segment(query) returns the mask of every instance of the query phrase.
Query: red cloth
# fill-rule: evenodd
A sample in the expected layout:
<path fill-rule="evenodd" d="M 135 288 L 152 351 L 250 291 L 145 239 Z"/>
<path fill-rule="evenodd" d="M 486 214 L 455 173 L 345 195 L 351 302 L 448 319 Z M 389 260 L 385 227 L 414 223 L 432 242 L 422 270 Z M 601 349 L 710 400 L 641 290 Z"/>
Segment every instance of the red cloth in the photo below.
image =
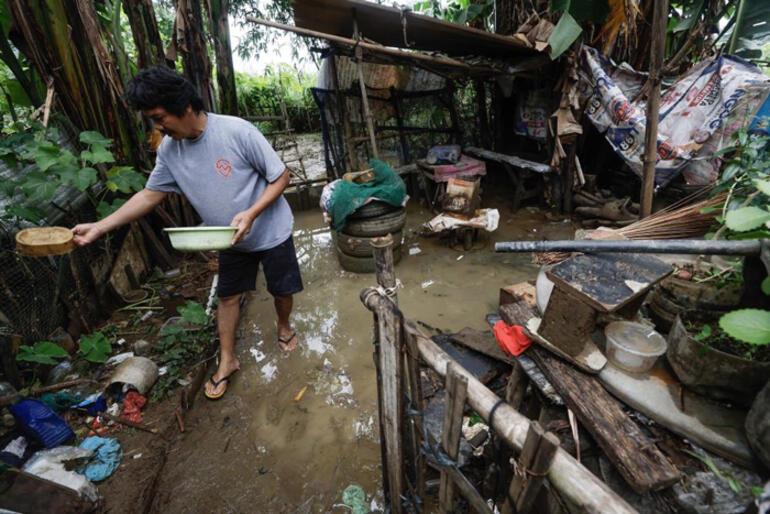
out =
<path fill-rule="evenodd" d="M 123 402 L 123 408 L 122 417 L 131 421 L 138 423 L 142 422 L 142 414 L 141 409 L 146 403 L 147 399 L 136 391 L 130 391 L 125 396 Z"/>
<path fill-rule="evenodd" d="M 504 321 L 500 320 L 493 326 L 493 332 L 500 348 L 505 352 L 514 356 L 518 356 L 524 352 L 532 343 L 532 342 L 522 326 L 518 325 L 507 325 Z"/>

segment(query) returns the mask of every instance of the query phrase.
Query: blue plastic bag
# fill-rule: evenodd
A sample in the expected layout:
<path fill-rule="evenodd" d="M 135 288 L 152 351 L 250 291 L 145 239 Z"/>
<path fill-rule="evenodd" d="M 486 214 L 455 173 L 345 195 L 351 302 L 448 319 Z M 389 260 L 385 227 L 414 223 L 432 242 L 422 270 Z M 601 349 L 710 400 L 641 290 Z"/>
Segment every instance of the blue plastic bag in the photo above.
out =
<path fill-rule="evenodd" d="M 7 408 L 13 416 L 20 431 L 39 442 L 47 449 L 56 447 L 75 437 L 74 433 L 63 419 L 44 403 L 33 399 L 23 399 Z"/>

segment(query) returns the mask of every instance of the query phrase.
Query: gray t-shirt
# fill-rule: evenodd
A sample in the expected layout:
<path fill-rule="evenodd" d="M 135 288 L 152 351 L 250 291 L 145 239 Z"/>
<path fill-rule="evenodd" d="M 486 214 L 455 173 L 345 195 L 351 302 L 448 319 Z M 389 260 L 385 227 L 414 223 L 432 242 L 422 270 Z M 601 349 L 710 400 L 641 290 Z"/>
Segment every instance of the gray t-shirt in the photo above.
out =
<path fill-rule="evenodd" d="M 155 167 L 146 184 L 146 188 L 157 191 L 183 193 L 197 211 L 206 226 L 229 226 L 234 216 L 239 212 L 249 209 L 263 194 L 268 184 L 278 179 L 287 168 L 258 129 L 248 121 L 235 117 L 209 113 L 204 133 L 194 139 L 175 140 L 165 136 L 158 149 Z M 293 216 L 287 201 L 282 195 L 256 218 L 250 231 L 234 248 L 244 251 L 258 251 L 272 248 L 289 238 L 292 232 Z"/>

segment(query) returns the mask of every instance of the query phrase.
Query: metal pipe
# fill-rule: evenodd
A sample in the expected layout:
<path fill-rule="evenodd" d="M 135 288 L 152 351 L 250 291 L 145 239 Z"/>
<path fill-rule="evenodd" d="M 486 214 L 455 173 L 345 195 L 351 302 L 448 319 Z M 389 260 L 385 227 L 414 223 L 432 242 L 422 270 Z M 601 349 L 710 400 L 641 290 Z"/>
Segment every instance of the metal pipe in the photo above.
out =
<path fill-rule="evenodd" d="M 749 256 L 759 256 L 764 240 L 727 241 L 691 240 L 678 239 L 676 240 L 609 240 L 603 241 L 595 240 L 526 241 L 499 242 L 495 244 L 495 251 L 520 253 L 533 252 L 573 252 L 596 253 L 638 253 L 671 254 L 722 255 Z"/>

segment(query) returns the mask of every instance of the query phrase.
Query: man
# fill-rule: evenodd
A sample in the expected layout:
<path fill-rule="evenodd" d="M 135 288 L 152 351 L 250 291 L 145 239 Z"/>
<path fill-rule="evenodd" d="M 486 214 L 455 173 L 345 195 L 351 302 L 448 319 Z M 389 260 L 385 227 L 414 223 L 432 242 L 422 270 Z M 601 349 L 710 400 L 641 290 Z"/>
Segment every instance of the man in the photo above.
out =
<path fill-rule="evenodd" d="M 134 195 L 114 213 L 95 223 L 80 224 L 73 228 L 75 243 L 82 246 L 89 244 L 108 232 L 150 213 L 170 193 L 183 193 L 208 226 L 237 226 L 233 241 L 233 249 L 219 253 L 219 270 L 217 323 L 220 342 L 220 359 L 218 369 L 205 385 L 205 395 L 212 400 L 224 396 L 230 376 L 240 368 L 235 353 L 235 336 L 239 318 L 241 293 L 255 289 L 258 265 L 262 263 L 268 290 L 273 297 L 277 316 L 277 341 L 285 351 L 292 351 L 297 346 L 297 337 L 289 321 L 293 303 L 293 295 L 303 288 L 292 237 L 293 218 L 290 207 L 282 195 L 290 180 L 288 170 L 257 128 L 241 118 L 207 113 L 202 108 L 202 102 L 191 83 L 167 67 L 156 67 L 140 71 L 128 86 L 127 98 L 133 107 L 143 112 L 165 136 L 157 151 L 156 164 L 143 190 Z"/>

